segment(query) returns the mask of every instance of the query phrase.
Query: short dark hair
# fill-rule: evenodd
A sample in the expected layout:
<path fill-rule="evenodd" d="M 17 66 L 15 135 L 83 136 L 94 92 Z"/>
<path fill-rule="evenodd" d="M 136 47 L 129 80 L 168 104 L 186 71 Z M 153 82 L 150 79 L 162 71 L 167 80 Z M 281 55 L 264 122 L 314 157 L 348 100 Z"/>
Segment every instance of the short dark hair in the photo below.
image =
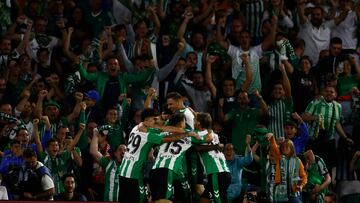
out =
<path fill-rule="evenodd" d="M 183 99 L 182 95 L 177 92 L 169 92 L 171 93 L 167 94 L 166 99 L 180 100 Z"/>
<path fill-rule="evenodd" d="M 10 141 L 10 146 L 12 146 L 16 144 L 20 144 L 20 141 L 15 139 L 14 139 Z"/>
<path fill-rule="evenodd" d="M 126 26 L 123 24 L 119 24 L 115 26 L 114 25 L 114 29 L 115 33 L 116 31 L 125 30 L 126 32 Z"/>
<path fill-rule="evenodd" d="M 191 51 L 187 53 L 186 52 L 186 56 L 187 58 L 190 54 L 194 54 L 196 56 L 197 55 L 195 51 Z"/>
<path fill-rule="evenodd" d="M 318 9 L 320 10 L 323 15 L 325 11 L 324 10 L 321 6 L 316 6 L 312 8 L 311 11 Z"/>
<path fill-rule="evenodd" d="M 141 119 L 143 122 L 146 118 L 158 116 L 159 114 L 157 110 L 152 108 L 145 108 L 141 113 Z"/>
<path fill-rule="evenodd" d="M 36 54 L 38 57 L 39 55 L 39 54 L 43 52 L 47 52 L 49 55 L 50 52 L 48 48 L 42 47 L 44 48 L 39 48 Z"/>
<path fill-rule="evenodd" d="M 284 125 L 285 126 L 291 126 L 297 128 L 297 124 L 293 121 L 291 120 L 289 120 L 285 122 Z"/>
<path fill-rule="evenodd" d="M 10 36 L 6 35 L 4 37 L 3 35 L 0 39 L 0 43 L 1 43 L 6 40 L 10 41 L 11 42 L 12 41 Z"/>
<path fill-rule="evenodd" d="M 147 27 L 149 25 L 149 21 L 145 18 L 142 18 L 140 19 L 134 24 L 134 28 L 137 29 L 140 25 L 141 23 L 145 23 Z"/>
<path fill-rule="evenodd" d="M 235 79 L 234 79 L 231 77 L 225 77 L 222 82 L 222 87 L 224 85 L 225 81 L 231 81 L 235 87 L 236 82 Z"/>
<path fill-rule="evenodd" d="M 212 119 L 210 114 L 208 113 L 204 113 L 200 112 L 202 113 L 198 113 L 196 118 L 199 123 L 200 123 L 201 127 L 207 129 L 211 129 L 212 127 Z"/>
<path fill-rule="evenodd" d="M 46 147 L 49 147 L 51 143 L 57 142 L 59 141 L 54 138 L 49 139 L 46 143 Z"/>
<path fill-rule="evenodd" d="M 249 34 L 251 37 L 251 32 L 249 30 L 245 29 L 241 31 L 240 30 L 240 34 L 245 33 Z"/>
<path fill-rule="evenodd" d="M 204 78 L 204 72 L 199 70 L 195 70 L 197 71 L 193 71 L 192 76 L 191 76 L 193 80 L 194 75 L 202 75 Z"/>
<path fill-rule="evenodd" d="M 175 126 L 182 121 L 185 120 L 185 115 L 182 113 L 176 113 L 172 115 L 168 122 L 168 125 L 173 126 Z"/>
<path fill-rule="evenodd" d="M 342 44 L 342 42 L 341 38 L 337 37 L 333 37 L 332 39 L 331 37 L 330 44 Z"/>
<path fill-rule="evenodd" d="M 74 179 L 76 183 L 76 176 L 72 173 L 68 173 L 64 175 L 61 177 L 62 182 L 64 183 L 66 179 L 66 178 L 70 177 L 74 178 Z"/>
<path fill-rule="evenodd" d="M 28 158 L 37 157 L 36 152 L 31 148 L 26 148 L 23 152 L 23 156 L 24 158 Z"/>

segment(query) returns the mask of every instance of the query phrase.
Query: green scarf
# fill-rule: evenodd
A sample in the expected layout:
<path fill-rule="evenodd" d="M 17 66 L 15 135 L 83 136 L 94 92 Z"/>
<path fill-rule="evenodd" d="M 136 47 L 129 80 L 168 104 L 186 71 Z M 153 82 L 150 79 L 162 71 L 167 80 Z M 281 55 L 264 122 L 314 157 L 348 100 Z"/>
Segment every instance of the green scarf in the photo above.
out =
<path fill-rule="evenodd" d="M 283 154 L 280 161 L 280 167 L 281 181 L 279 185 L 275 186 L 274 196 L 274 200 L 277 201 L 288 201 L 289 197 L 296 197 L 300 196 L 300 192 L 293 192 L 292 190 L 292 186 L 297 184 L 300 179 L 299 174 L 299 165 L 300 167 L 299 159 L 295 157 L 291 157 L 290 159 L 287 159 Z"/>

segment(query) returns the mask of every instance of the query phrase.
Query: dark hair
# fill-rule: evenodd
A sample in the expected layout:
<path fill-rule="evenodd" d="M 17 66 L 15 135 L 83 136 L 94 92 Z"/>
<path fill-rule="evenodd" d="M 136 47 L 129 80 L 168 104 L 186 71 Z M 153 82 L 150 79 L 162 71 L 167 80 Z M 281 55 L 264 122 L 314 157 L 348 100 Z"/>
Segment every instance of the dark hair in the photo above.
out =
<path fill-rule="evenodd" d="M 115 28 L 113 28 L 116 33 L 116 31 L 125 30 L 126 32 L 126 26 L 123 24 L 119 24 L 115 26 L 113 27 Z"/>
<path fill-rule="evenodd" d="M 291 120 L 289 120 L 285 122 L 284 125 L 285 126 L 291 126 L 297 128 L 297 124 L 293 121 Z"/>
<path fill-rule="evenodd" d="M 56 131 L 57 134 L 60 130 L 61 129 L 66 128 L 70 128 L 67 126 L 62 124 L 60 125 L 59 125 Z"/>
<path fill-rule="evenodd" d="M 36 16 L 34 22 L 35 23 L 39 21 L 40 20 L 47 22 L 48 20 L 46 17 L 42 16 Z M 36 2 L 36 1 L 35 0 L 35 2 Z"/>
<path fill-rule="evenodd" d="M 57 142 L 59 141 L 54 138 L 49 139 L 46 143 L 46 147 L 49 147 L 51 143 Z"/>
<path fill-rule="evenodd" d="M 134 60 L 134 61 L 137 60 L 142 60 L 143 61 L 147 60 L 151 60 L 154 58 L 150 55 L 145 53 L 146 54 L 142 54 L 140 55 L 135 57 Z"/>
<path fill-rule="evenodd" d="M 241 31 L 240 30 L 240 34 L 245 33 L 249 34 L 251 37 L 251 32 L 249 30 L 245 29 Z"/>
<path fill-rule="evenodd" d="M 207 129 L 211 129 L 212 127 L 212 119 L 210 114 L 208 113 L 204 113 L 200 112 L 202 113 L 198 113 L 196 118 L 199 123 L 200 123 L 201 127 Z"/>
<path fill-rule="evenodd" d="M 106 63 L 110 62 L 108 61 L 110 60 L 117 59 L 115 60 L 119 61 L 118 58 L 117 58 L 114 56 L 109 56 L 111 57 L 107 58 Z"/>
<path fill-rule="evenodd" d="M 283 37 L 288 38 L 288 35 L 286 33 L 282 32 L 277 32 L 276 35 L 276 37 Z"/>
<path fill-rule="evenodd" d="M 326 74 L 325 78 L 327 83 L 334 81 L 338 79 L 337 75 L 333 73 L 330 73 Z"/>
<path fill-rule="evenodd" d="M 11 42 L 12 41 L 10 36 L 6 35 L 4 36 L 2 36 L 0 40 L 0 44 L 1 43 L 6 40 L 10 41 Z"/>
<path fill-rule="evenodd" d="M 167 94 L 166 99 L 180 100 L 183 99 L 182 95 L 177 92 L 171 92 Z"/>
<path fill-rule="evenodd" d="M 141 18 L 143 19 L 139 19 L 134 25 L 134 29 L 136 30 L 141 23 L 145 23 L 148 28 L 148 26 L 149 24 L 147 19 L 145 18 Z"/>
<path fill-rule="evenodd" d="M 74 179 L 76 183 L 76 176 L 72 173 L 68 173 L 64 175 L 61 177 L 62 182 L 64 183 L 66 179 L 66 178 L 70 177 L 74 178 Z"/>
<path fill-rule="evenodd" d="M 203 76 L 204 78 L 204 72 L 203 71 L 195 70 L 197 71 L 193 71 L 192 74 L 192 80 L 195 74 L 199 74 Z"/>
<path fill-rule="evenodd" d="M 325 12 L 323 8 L 320 6 L 316 6 L 312 8 L 311 11 L 318 9 L 322 12 L 322 14 Z"/>
<path fill-rule="evenodd" d="M 39 50 L 38 50 L 36 55 L 39 56 L 39 54 L 43 52 L 47 52 L 49 55 L 50 52 L 48 48 L 46 48 L 42 47 L 44 48 L 39 48 Z"/>
<path fill-rule="evenodd" d="M 312 68 L 313 64 L 313 63 L 309 56 L 305 55 L 301 57 L 299 61 L 300 61 L 300 62 L 304 60 L 308 60 L 310 63 Z"/>
<path fill-rule="evenodd" d="M 141 121 L 144 121 L 146 118 L 158 116 L 159 114 L 157 110 L 152 108 L 145 108 L 141 113 Z"/>
<path fill-rule="evenodd" d="M 172 113 L 172 111 L 170 109 L 169 110 L 167 105 L 165 102 L 162 106 L 162 114 L 171 115 Z"/>
<path fill-rule="evenodd" d="M 333 37 L 332 39 L 331 37 L 330 44 L 342 44 L 342 42 L 341 38 L 337 37 Z"/>
<path fill-rule="evenodd" d="M 192 32 L 191 37 L 191 41 L 193 39 L 196 34 L 200 34 L 204 39 L 205 40 L 206 40 L 206 36 L 204 31 L 198 28 L 199 29 L 196 29 Z"/>
<path fill-rule="evenodd" d="M 14 139 L 10 141 L 10 146 L 12 146 L 16 144 L 20 144 L 20 141 L 15 139 Z"/>
<path fill-rule="evenodd" d="M 234 87 L 236 83 L 235 79 L 234 79 L 230 77 L 225 77 L 222 82 L 222 86 L 223 86 L 225 81 L 229 81 L 233 82 Z"/>
<path fill-rule="evenodd" d="M 241 89 L 237 90 L 235 93 L 236 98 L 237 97 L 242 93 L 244 93 L 248 95 L 248 92 Z"/>
<path fill-rule="evenodd" d="M 31 148 L 26 148 L 23 152 L 23 156 L 24 158 L 28 158 L 37 157 L 36 152 Z"/>
<path fill-rule="evenodd" d="M 182 113 L 176 113 L 172 115 L 168 122 L 168 125 L 173 126 L 175 126 L 184 120 L 185 120 L 185 115 Z"/>
<path fill-rule="evenodd" d="M 300 38 L 296 38 L 293 44 L 294 49 L 295 48 L 299 48 L 298 47 L 304 48 L 306 43 L 305 42 L 304 40 Z"/>
<path fill-rule="evenodd" d="M 195 51 L 191 51 L 187 53 L 186 52 L 186 56 L 187 58 L 190 54 L 194 54 L 196 56 L 197 55 Z M 185 58 L 185 60 L 186 60 L 186 59 Z"/>
<path fill-rule="evenodd" d="M 118 111 L 117 107 L 114 105 L 110 105 L 110 106 L 106 108 L 106 112 L 107 114 L 110 110 L 114 110 Z"/>
<path fill-rule="evenodd" d="M 21 130 L 25 130 L 29 133 L 25 125 L 21 124 L 22 125 L 18 126 L 18 129 L 16 131 L 16 136 L 18 136 L 18 135 Z"/>

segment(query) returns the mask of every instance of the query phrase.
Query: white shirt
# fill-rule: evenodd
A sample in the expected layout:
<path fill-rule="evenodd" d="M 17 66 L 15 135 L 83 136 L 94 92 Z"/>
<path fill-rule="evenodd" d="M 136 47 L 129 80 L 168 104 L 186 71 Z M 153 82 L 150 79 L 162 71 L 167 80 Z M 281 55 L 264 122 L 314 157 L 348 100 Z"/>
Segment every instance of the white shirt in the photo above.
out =
<path fill-rule="evenodd" d="M 236 80 L 236 89 L 240 89 L 240 83 L 244 82 L 246 78 L 246 74 L 245 69 L 242 65 L 242 61 L 240 57 L 244 51 L 243 51 L 241 47 L 237 47 L 232 45 L 230 45 L 227 52 L 232 59 L 232 78 Z M 253 94 L 255 90 L 261 91 L 261 84 L 259 66 L 259 61 L 263 53 L 262 47 L 261 43 L 260 45 L 256 46 L 250 48 L 249 52 L 250 56 L 250 64 L 253 74 L 253 80 L 251 84 L 250 85 L 248 92 Z"/>
<path fill-rule="evenodd" d="M 49 59 L 47 63 L 47 65 L 50 65 L 51 56 L 53 48 L 57 46 L 59 39 L 55 37 L 51 36 L 48 36 L 51 40 L 47 46 L 45 47 L 40 47 L 40 45 L 37 41 L 35 37 L 29 42 L 29 47 L 32 58 L 36 60 L 38 63 L 37 52 L 40 48 L 48 48 L 49 52 Z"/>
<path fill-rule="evenodd" d="M 54 188 L 54 183 L 52 179 L 49 175 L 45 174 L 42 178 L 41 180 L 42 188 L 43 191 L 50 190 L 48 189 Z M 38 161 L 37 164 L 38 162 L 36 169 L 40 168 L 40 167 L 44 166 L 44 164 Z"/>
<path fill-rule="evenodd" d="M 357 30 L 357 26 L 358 22 L 356 12 L 350 10 L 347 16 L 344 21 L 343 21 L 332 30 L 332 34 L 331 37 L 339 37 L 342 41 L 342 45 L 343 49 L 356 49 L 357 43 L 358 42 L 356 30 Z M 336 16 L 341 15 L 339 14 L 341 13 L 337 12 Z"/>
<path fill-rule="evenodd" d="M 315 65 L 318 61 L 320 52 L 323 50 L 327 50 L 329 48 L 331 33 L 332 28 L 336 26 L 334 20 L 327 21 L 322 23 L 320 27 L 318 28 L 312 25 L 312 23 L 308 20 L 307 22 L 300 26 L 300 31 L 298 35 L 298 37 L 303 39 L 305 42 L 305 48 L 304 55 L 305 55 L 309 56 L 313 63 Z"/>
<path fill-rule="evenodd" d="M 0 200 L 8 200 L 8 196 L 6 187 L 4 186 L 0 186 Z"/>

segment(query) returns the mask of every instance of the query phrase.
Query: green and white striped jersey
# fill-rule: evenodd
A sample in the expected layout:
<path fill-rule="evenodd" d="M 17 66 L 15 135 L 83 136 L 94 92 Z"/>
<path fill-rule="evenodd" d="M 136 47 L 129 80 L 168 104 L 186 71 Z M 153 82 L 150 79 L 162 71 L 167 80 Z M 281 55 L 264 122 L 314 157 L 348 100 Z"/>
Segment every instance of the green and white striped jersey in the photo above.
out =
<path fill-rule="evenodd" d="M 204 168 L 207 175 L 215 173 L 228 172 L 229 172 L 229 170 L 227 166 L 225 157 L 223 153 L 221 151 L 217 150 L 213 150 L 201 153 L 200 154 L 200 160 Z M 220 144 L 218 135 L 216 133 L 212 132 L 213 136 L 213 140 L 209 143 L 204 143 L 200 145 L 215 145 Z M 208 132 L 209 131 L 206 130 L 198 132 L 198 136 L 199 135 L 204 139 L 208 133 Z"/>
<path fill-rule="evenodd" d="M 172 142 L 164 143 L 160 146 L 158 155 L 156 158 L 155 163 L 153 167 L 153 169 L 160 168 L 167 168 L 178 174 L 182 173 L 181 172 L 183 161 L 184 156 L 186 151 L 192 146 L 191 139 L 192 138 L 187 137 L 183 138 L 183 139 Z"/>
<path fill-rule="evenodd" d="M 156 158 L 155 163 L 152 169 L 161 168 L 167 168 L 171 170 L 175 173 L 177 174 L 181 174 L 182 172 L 183 160 L 185 153 L 192 145 L 192 143 L 199 144 L 206 142 L 202 139 L 198 140 L 192 137 L 185 137 L 185 138 L 172 142 L 164 143 L 160 146 L 158 155 Z"/>
<path fill-rule="evenodd" d="M 119 185 L 119 174 L 120 164 L 115 160 L 113 160 L 107 157 L 102 157 L 99 162 L 99 165 L 104 169 L 105 183 L 104 197 L 104 201 L 118 201 Z"/>
<path fill-rule="evenodd" d="M 291 120 L 291 115 L 293 111 L 293 104 L 292 99 L 283 99 L 275 101 L 274 101 L 268 105 L 268 130 L 274 134 L 276 139 L 278 140 L 279 139 L 284 138 L 285 133 L 284 132 L 284 125 L 286 121 Z"/>
<path fill-rule="evenodd" d="M 325 97 L 321 97 L 313 100 L 307 107 L 305 111 L 313 116 L 320 117 L 318 116 L 322 115 L 324 124 L 325 130 L 328 131 L 328 136 L 330 137 L 327 137 L 328 140 L 335 139 L 336 131 L 335 126 L 336 128 L 336 123 L 339 122 L 342 114 L 342 109 L 341 105 L 337 102 L 336 101 L 328 102 L 323 98 Z M 319 123 L 315 121 L 314 121 L 308 126 L 310 126 L 309 131 L 310 138 L 314 139 L 317 138 L 317 134 L 319 129 Z"/>
<path fill-rule="evenodd" d="M 124 155 L 120 169 L 120 176 L 128 178 L 141 179 L 143 178 L 143 170 L 145 166 L 151 147 L 155 145 L 160 144 L 165 134 L 161 133 L 161 134 L 150 132 L 140 132 L 138 126 L 135 126 L 132 130 L 130 134 L 128 143 L 127 150 Z"/>
<path fill-rule="evenodd" d="M 48 153 L 49 152 L 40 152 L 39 155 L 39 161 L 41 161 L 49 170 L 51 174 L 54 181 L 55 190 L 55 194 L 59 194 L 63 192 L 64 192 L 64 188 L 63 183 L 61 180 L 62 176 L 68 173 L 68 168 L 72 159 L 71 154 L 69 151 L 65 151 L 57 155 L 55 159 L 52 159 Z"/>

